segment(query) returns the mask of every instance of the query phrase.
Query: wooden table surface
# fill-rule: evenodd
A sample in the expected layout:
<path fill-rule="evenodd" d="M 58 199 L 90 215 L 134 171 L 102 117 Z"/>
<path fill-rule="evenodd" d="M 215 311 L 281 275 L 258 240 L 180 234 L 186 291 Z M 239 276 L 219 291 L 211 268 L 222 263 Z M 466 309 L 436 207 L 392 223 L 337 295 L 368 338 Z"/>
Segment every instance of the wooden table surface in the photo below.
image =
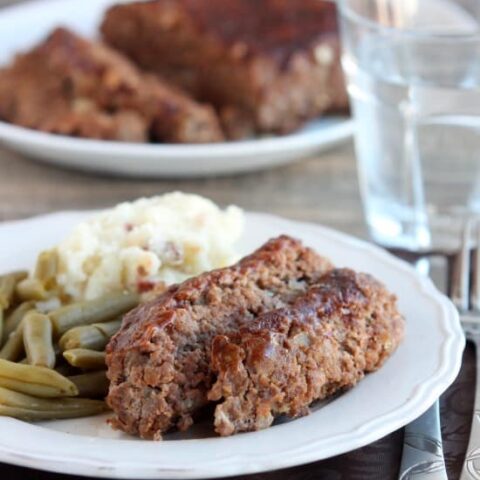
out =
<path fill-rule="evenodd" d="M 367 237 L 357 184 L 353 145 L 348 142 L 315 158 L 272 170 L 236 176 L 198 180 L 135 180 L 96 176 L 60 169 L 34 162 L 0 148 L 0 220 L 16 219 L 53 211 L 69 209 L 87 209 L 110 206 L 121 201 L 178 190 L 205 195 L 222 205 L 237 204 L 246 209 L 273 213 L 296 219 L 321 223 L 361 237 Z M 281 471 L 242 477 L 246 480 L 298 480 L 323 479 L 332 480 L 351 479 L 388 480 L 397 478 L 402 448 L 403 432 L 400 430 L 369 446 L 332 459 Z M 456 382 L 442 398 L 442 417 L 445 453 L 451 480 L 458 478 L 469 432 L 473 396 L 474 374 L 474 352 L 467 348 L 464 366 Z M 0 479 L 25 480 L 66 480 L 72 477 L 0 464 Z"/>
<path fill-rule="evenodd" d="M 323 154 L 318 158 L 289 165 L 285 167 L 243 175 L 205 179 L 183 180 L 139 180 L 90 175 L 62 169 L 30 161 L 15 153 L 0 150 L 0 220 L 19 218 L 57 210 L 72 209 L 84 209 L 110 206 L 118 202 L 138 197 L 155 195 L 174 190 L 192 192 L 207 196 L 216 202 L 224 205 L 232 203 L 240 205 L 245 209 L 274 213 L 297 219 L 319 222 L 359 235 L 366 235 L 362 215 L 357 185 L 353 151 L 353 146 L 349 143 Z"/>

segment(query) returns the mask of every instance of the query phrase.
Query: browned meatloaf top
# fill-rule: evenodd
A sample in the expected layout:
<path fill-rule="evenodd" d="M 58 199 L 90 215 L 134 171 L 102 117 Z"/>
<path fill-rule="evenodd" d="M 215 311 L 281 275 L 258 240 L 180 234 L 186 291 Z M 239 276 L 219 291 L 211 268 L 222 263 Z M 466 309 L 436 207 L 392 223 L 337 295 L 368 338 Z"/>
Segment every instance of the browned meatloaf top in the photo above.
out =
<path fill-rule="evenodd" d="M 331 270 L 289 306 L 268 312 L 228 336 L 215 336 L 212 348 L 212 367 L 218 377 L 209 395 L 209 400 L 222 401 L 215 409 L 215 430 L 222 435 L 268 427 L 277 415 L 284 414 L 295 417 L 307 413 L 312 402 L 354 385 L 368 372 L 378 369 L 399 344 L 403 336 L 404 321 L 397 309 L 395 297 L 369 275 L 359 274 L 347 269 Z"/>
<path fill-rule="evenodd" d="M 233 331 L 266 311 L 287 305 L 332 267 L 329 262 L 290 237 L 283 236 L 270 241 L 258 250 L 231 267 L 206 273 L 173 287 L 157 299 L 139 307 L 125 316 L 121 331 L 115 335 L 107 347 L 108 375 L 111 381 L 108 401 L 117 416 L 112 424 L 124 431 L 147 438 L 157 438 L 171 427 L 186 428 L 192 423 L 192 415 L 207 402 L 207 393 L 211 386 L 213 379 L 209 364 L 210 343 L 213 336 Z"/>
<path fill-rule="evenodd" d="M 326 36 L 337 35 L 338 31 L 336 6 L 334 2 L 321 0 L 177 0 L 154 0 L 143 2 L 145 13 L 149 12 L 152 17 L 169 7 L 171 28 L 175 28 L 177 22 L 184 22 L 186 17 L 199 32 L 214 36 L 227 47 L 241 45 L 252 54 L 262 54 L 274 59 L 281 65 L 286 65 L 292 54 L 298 51 L 305 51 L 314 43 Z M 133 8 L 140 7 L 137 3 Z"/>

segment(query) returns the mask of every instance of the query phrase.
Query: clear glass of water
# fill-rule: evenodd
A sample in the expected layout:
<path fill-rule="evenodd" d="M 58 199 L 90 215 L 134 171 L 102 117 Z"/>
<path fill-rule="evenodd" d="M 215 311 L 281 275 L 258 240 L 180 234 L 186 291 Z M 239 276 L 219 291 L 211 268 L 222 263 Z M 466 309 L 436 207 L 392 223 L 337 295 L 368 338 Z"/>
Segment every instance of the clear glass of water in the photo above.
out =
<path fill-rule="evenodd" d="M 416 250 L 420 249 L 457 247 L 465 218 L 480 215 L 480 0 L 339 0 L 342 37 L 344 52 L 343 61 L 353 113 L 356 121 L 356 147 L 360 185 L 368 226 L 374 240 L 386 246 Z"/>

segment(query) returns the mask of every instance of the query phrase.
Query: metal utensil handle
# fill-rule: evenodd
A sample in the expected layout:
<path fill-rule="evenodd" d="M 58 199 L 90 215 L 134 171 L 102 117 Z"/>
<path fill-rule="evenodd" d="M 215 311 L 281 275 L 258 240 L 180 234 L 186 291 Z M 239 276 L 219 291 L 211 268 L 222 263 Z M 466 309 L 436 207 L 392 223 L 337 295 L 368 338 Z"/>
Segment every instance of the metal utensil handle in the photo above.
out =
<path fill-rule="evenodd" d="M 474 336 L 469 338 L 475 345 L 476 353 L 476 381 L 474 407 L 471 429 L 466 455 L 461 475 L 460 480 L 480 480 L 480 336 Z"/>
<path fill-rule="evenodd" d="M 404 434 L 404 442 L 399 480 L 448 480 L 446 472 L 443 454 L 439 412 L 439 404 L 437 400 L 424 414 L 417 419 L 406 426 Z"/>

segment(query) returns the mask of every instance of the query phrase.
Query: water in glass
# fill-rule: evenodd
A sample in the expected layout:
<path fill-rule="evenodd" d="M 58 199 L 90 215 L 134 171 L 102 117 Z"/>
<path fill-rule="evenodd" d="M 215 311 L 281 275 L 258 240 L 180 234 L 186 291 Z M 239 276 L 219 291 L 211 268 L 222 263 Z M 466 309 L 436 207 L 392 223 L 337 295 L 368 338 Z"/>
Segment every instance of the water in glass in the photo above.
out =
<path fill-rule="evenodd" d="M 348 81 L 348 88 L 357 129 L 356 145 L 360 183 L 368 225 L 375 240 L 388 246 L 414 249 L 451 246 L 459 240 L 458 232 L 465 216 L 480 214 L 480 34 L 479 30 L 480 0 L 344 0 L 341 17 L 344 51 L 343 62 Z"/>

